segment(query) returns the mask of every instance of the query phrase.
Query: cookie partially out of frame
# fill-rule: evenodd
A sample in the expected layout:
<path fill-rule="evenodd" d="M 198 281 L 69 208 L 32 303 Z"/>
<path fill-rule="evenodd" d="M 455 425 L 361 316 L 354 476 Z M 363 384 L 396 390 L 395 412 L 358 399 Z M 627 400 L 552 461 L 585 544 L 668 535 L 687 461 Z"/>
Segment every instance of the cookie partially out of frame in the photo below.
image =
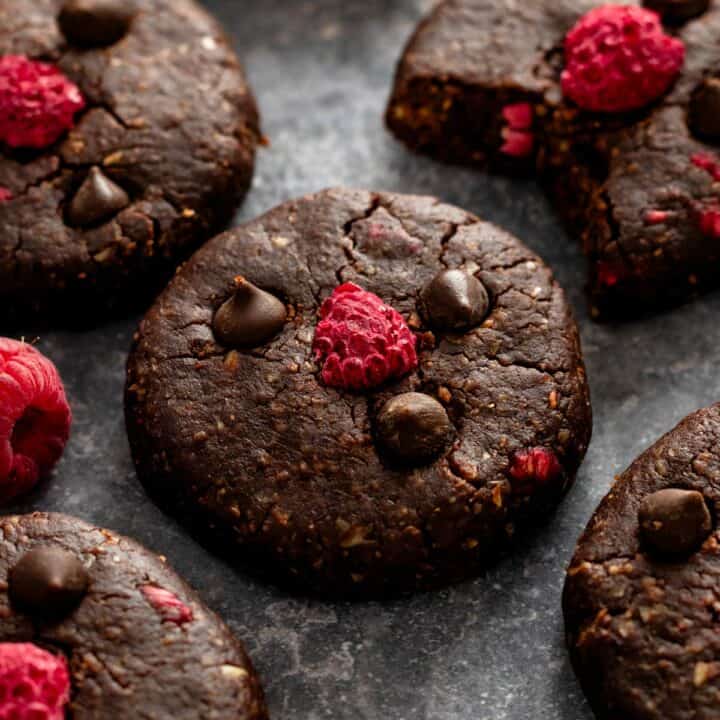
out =
<path fill-rule="evenodd" d="M 568 642 L 575 671 L 598 718 L 606 720 L 708 720 L 717 717 L 720 688 L 720 639 L 718 635 L 720 559 L 716 522 L 720 498 L 718 479 L 720 475 L 720 406 L 716 405 L 689 416 L 642 455 L 620 476 L 594 515 L 581 539 L 568 571 L 564 595 L 564 609 Z"/>
<path fill-rule="evenodd" d="M 644 5 L 661 13 L 668 39 L 656 44 L 683 42 L 684 60 L 668 88 L 641 106 L 614 112 L 585 109 L 563 92 L 562 74 L 567 68 L 564 45 L 569 32 L 588 12 L 604 5 L 596 0 L 541 0 L 537 2 L 474 0 L 445 0 L 420 24 L 401 59 L 386 119 L 393 132 L 410 147 L 443 160 L 466 163 L 512 172 L 536 172 L 574 236 L 580 240 L 588 259 L 590 304 L 594 315 L 622 318 L 675 304 L 703 290 L 717 287 L 720 274 L 720 207 L 717 188 L 720 171 L 718 111 L 720 107 L 720 3 L 703 0 L 658 0 Z M 597 61 L 601 32 L 595 45 L 587 41 L 586 63 Z M 600 68 L 594 81 L 599 83 L 611 71 Z M 630 0 L 622 5 L 635 8 L 642 3 Z M 643 68 L 638 86 L 647 79 Z"/>
<path fill-rule="evenodd" d="M 591 412 L 577 330 L 564 294 L 543 262 L 514 237 L 464 211 L 431 198 L 338 189 L 287 202 L 254 221 L 211 240 L 181 270 L 142 322 L 129 360 L 126 402 L 127 425 L 139 477 L 159 503 L 220 542 L 235 561 L 247 561 L 307 590 L 335 594 L 373 594 L 432 587 L 470 576 L 496 558 L 518 527 L 547 514 L 573 480 L 590 438 Z"/>
<path fill-rule="evenodd" d="M 241 67 L 220 26 L 192 0 L 1 0 L 0 5 L 0 271 L 0 298 L 4 316 L 54 312 L 71 321 L 75 315 L 136 298 L 230 219 L 250 184 L 259 134 L 257 109 Z M 62 74 L 46 92 L 40 111 L 49 117 L 33 129 L 31 116 L 8 122 L 8 114 L 32 105 L 52 67 Z M 56 133 L 48 129 L 50 122 L 60 123 Z M 59 111 L 64 101 L 68 115 Z"/>
<path fill-rule="evenodd" d="M 258 678 L 240 642 L 214 613 L 205 607 L 197 594 L 169 568 L 164 559 L 152 554 L 133 541 L 71 517 L 57 514 L 38 513 L 0 518 L 0 642 L 5 652 L 9 643 L 30 643 L 66 658 L 70 677 L 70 703 L 66 711 L 77 720 L 102 717 L 117 720 L 148 718 L 264 720 L 267 716 Z M 5 664 L 0 672 L 0 683 L 6 687 Z M 13 698 L 0 697 L 0 709 Z"/>

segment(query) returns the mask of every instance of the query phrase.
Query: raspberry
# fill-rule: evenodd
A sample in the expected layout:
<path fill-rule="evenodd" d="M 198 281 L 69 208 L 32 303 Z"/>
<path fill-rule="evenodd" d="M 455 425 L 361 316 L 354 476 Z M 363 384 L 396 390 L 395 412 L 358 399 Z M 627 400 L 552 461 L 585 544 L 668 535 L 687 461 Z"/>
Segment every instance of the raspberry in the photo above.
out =
<path fill-rule="evenodd" d="M 192 609 L 188 607 L 180 601 L 178 597 L 171 592 L 154 585 L 145 585 L 141 589 L 148 601 L 158 612 L 161 615 L 163 622 L 170 622 L 179 626 L 192 621 L 194 616 Z"/>
<path fill-rule="evenodd" d="M 399 378 L 417 368 L 416 338 L 400 314 L 386 304 L 377 296 L 351 283 L 345 283 L 335 289 L 331 296 L 325 300 L 320 309 L 321 320 L 317 326 L 313 346 L 317 360 L 325 359 L 322 371 L 322 379 L 329 386 L 357 390 L 373 388 L 392 378 Z"/>
<path fill-rule="evenodd" d="M 713 206 L 709 207 L 697 207 L 697 219 L 698 225 L 701 231 L 705 236 L 717 239 L 720 238 L 720 206 Z"/>
<path fill-rule="evenodd" d="M 581 18 L 565 38 L 565 67 L 561 80 L 564 94 L 585 110 L 604 112 L 623 112 L 640 108 L 655 100 L 668 90 L 684 63 L 685 49 L 681 40 L 665 34 L 659 16 L 654 12 L 643 8 L 610 4 L 593 9 Z"/>
<path fill-rule="evenodd" d="M 70 698 L 70 678 L 67 663 L 64 657 L 54 655 L 30 643 L 0 643 L 0 720 L 65 720 L 65 708 Z"/>
<path fill-rule="evenodd" d="M 714 181 L 720 181 L 720 162 L 717 158 L 710 154 L 701 153 L 697 153 L 691 156 L 691 162 L 697 167 L 704 170 L 712 177 Z"/>
<path fill-rule="evenodd" d="M 668 211 L 658 210 L 647 210 L 644 215 L 644 220 L 645 224 L 650 225 L 664 224 L 670 217 L 670 213 Z"/>
<path fill-rule="evenodd" d="M 13 197 L 13 193 L 8 189 L 0 185 L 0 204 L 10 201 Z"/>
<path fill-rule="evenodd" d="M 60 377 L 54 365 L 31 345 L 5 338 L 0 338 L 0 501 L 7 501 L 33 488 L 40 478 L 48 474 L 60 458 L 69 436 L 71 413 Z"/>
<path fill-rule="evenodd" d="M 534 136 L 531 131 L 534 113 L 533 107 L 529 102 L 506 105 L 502 110 L 502 116 L 507 125 L 502 131 L 503 144 L 499 150 L 505 154 L 516 157 L 526 157 L 533 153 L 534 145 Z"/>
<path fill-rule="evenodd" d="M 554 452 L 546 448 L 538 447 L 516 453 L 513 458 L 509 472 L 510 476 L 518 483 L 513 485 L 514 493 L 529 494 L 539 486 L 543 486 L 561 475 L 562 468 Z"/>
<path fill-rule="evenodd" d="M 604 261 L 600 261 L 597 263 L 596 272 L 597 282 L 601 285 L 607 287 L 613 287 L 618 284 L 621 278 L 621 274 L 618 268 L 609 262 Z"/>
<path fill-rule="evenodd" d="M 73 127 L 75 114 L 85 107 L 85 101 L 78 87 L 53 65 L 30 60 L 24 56 L 9 55 L 0 57 L 0 140 L 12 147 L 44 148 L 53 143 L 66 131 Z"/>

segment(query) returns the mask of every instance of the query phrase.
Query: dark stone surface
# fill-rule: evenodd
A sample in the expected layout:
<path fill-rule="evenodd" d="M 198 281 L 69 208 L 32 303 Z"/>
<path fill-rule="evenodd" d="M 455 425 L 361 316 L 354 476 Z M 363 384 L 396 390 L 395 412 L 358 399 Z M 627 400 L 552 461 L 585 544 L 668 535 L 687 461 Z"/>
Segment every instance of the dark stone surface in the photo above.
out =
<path fill-rule="evenodd" d="M 576 487 L 547 525 L 481 579 L 441 592 L 385 604 L 330 604 L 286 596 L 215 559 L 151 504 L 135 478 L 124 433 L 122 402 L 125 358 L 137 317 L 88 332 L 41 332 L 39 347 L 57 362 L 67 383 L 76 418 L 71 443 L 54 479 L 15 510 L 42 509 L 69 512 L 132 536 L 165 555 L 244 639 L 263 677 L 273 718 L 432 720 L 591 720 L 563 650 L 560 598 L 564 572 L 578 536 L 612 479 L 640 452 L 687 413 L 720 398 L 720 334 L 717 323 L 720 293 L 665 315 L 619 327 L 590 323 L 582 293 L 585 264 L 556 219 L 535 185 L 436 164 L 410 155 L 386 133 L 381 123 L 395 61 L 428 0 L 266 0 L 262 3 L 237 0 L 206 0 L 233 35 L 255 86 L 272 146 L 261 153 L 256 183 L 238 220 L 250 218 L 292 196 L 340 183 L 392 191 L 433 193 L 507 227 L 548 260 L 569 293 L 581 324 L 596 417 L 595 436 Z"/>

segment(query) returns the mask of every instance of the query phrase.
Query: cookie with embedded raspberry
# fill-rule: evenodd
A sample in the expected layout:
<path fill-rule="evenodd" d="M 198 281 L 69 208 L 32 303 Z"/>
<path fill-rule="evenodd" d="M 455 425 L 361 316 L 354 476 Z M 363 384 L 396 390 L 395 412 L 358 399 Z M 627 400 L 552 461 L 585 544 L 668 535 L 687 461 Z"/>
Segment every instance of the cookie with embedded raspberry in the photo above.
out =
<path fill-rule="evenodd" d="M 0 717 L 61 719 L 99 717 L 127 720 L 141 718 L 264 720 L 267 716 L 260 682 L 240 642 L 223 622 L 203 604 L 199 596 L 160 558 L 129 539 L 65 515 L 38 513 L 0 519 Z"/>
<path fill-rule="evenodd" d="M 493 2 L 486 0 L 444 0 L 418 28 L 401 61 L 387 115 L 388 126 L 411 147 L 448 161 L 469 163 L 501 170 L 535 172 L 571 231 L 582 243 L 589 264 L 589 290 L 593 315 L 624 317 L 682 302 L 702 289 L 717 287 L 720 274 L 718 203 L 715 185 L 718 163 L 720 85 L 717 77 L 720 45 L 710 39 L 720 36 L 720 4 L 682 0 L 607 5 L 593 0 L 546 0 L 531 3 Z"/>
<path fill-rule="evenodd" d="M 192 0 L 4 0 L 0 7 L 0 301 L 8 313 L 69 321 L 150 298 L 176 264 L 229 220 L 249 187 L 253 170 L 255 150 L 260 138 L 256 105 L 240 65 L 218 24 Z"/>
<path fill-rule="evenodd" d="M 235 562 L 247 562 L 303 589 L 321 593 L 375 595 L 433 587 L 473 575 L 501 552 L 517 529 L 547 515 L 572 482 L 587 447 L 591 426 L 588 392 L 576 327 L 563 293 L 542 261 L 511 235 L 462 210 L 429 198 L 336 189 L 288 202 L 256 220 L 210 241 L 184 266 L 142 322 L 129 360 L 126 405 L 128 433 L 140 478 L 158 502 L 226 550 Z"/>
<path fill-rule="evenodd" d="M 618 478 L 581 537 L 567 574 L 564 595 L 564 610 L 568 644 L 575 670 L 598 718 L 621 718 L 629 720 L 678 720 L 716 717 L 720 684 L 720 640 L 716 629 L 720 606 L 715 592 L 720 580 L 720 546 L 718 542 L 717 521 L 720 499 L 717 477 L 720 460 L 720 404 L 691 414 L 638 458 Z"/>

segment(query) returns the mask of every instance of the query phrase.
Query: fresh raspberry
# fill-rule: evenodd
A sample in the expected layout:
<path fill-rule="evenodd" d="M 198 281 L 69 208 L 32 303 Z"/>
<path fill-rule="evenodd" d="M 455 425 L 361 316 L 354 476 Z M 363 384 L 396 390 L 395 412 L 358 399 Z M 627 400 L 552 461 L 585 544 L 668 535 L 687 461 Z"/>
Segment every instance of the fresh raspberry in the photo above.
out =
<path fill-rule="evenodd" d="M 513 489 L 515 493 L 528 494 L 540 487 L 546 485 L 551 481 L 560 476 L 562 472 L 562 468 L 554 452 L 548 448 L 537 447 L 529 450 L 516 453 L 513 457 L 509 473 L 516 483 L 513 483 Z"/>
<path fill-rule="evenodd" d="M 684 63 L 685 51 L 683 41 L 665 34 L 658 14 L 644 8 L 609 4 L 593 9 L 581 18 L 565 38 L 565 67 L 561 79 L 564 94 L 585 110 L 604 112 L 623 112 L 640 108 L 655 100 L 668 90 Z"/>
<path fill-rule="evenodd" d="M 60 458 L 69 436 L 71 413 L 60 377 L 53 363 L 29 344 L 0 337 L 0 501 L 7 501 L 33 488 L 40 478 L 48 474 Z"/>
<path fill-rule="evenodd" d="M 324 359 L 322 379 L 328 386 L 359 390 L 373 388 L 392 378 L 400 378 L 415 369 L 418 364 L 415 337 L 401 315 L 382 301 L 379 297 L 351 283 L 345 283 L 335 289 L 331 296 L 325 300 L 320 309 L 321 320 L 316 329 L 313 347 L 317 360 Z"/>
<path fill-rule="evenodd" d="M 176 595 L 169 591 L 154 585 L 146 585 L 140 588 L 148 601 L 162 617 L 163 622 L 170 622 L 179 626 L 192 621 L 194 617 L 192 609 L 183 604 Z"/>
<path fill-rule="evenodd" d="M 55 66 L 41 62 L 33 61 L 23 56 L 7 55 L 0 58 L 0 140 L 12 147 L 44 148 L 53 143 L 66 131 L 73 127 L 75 114 L 85 107 L 85 101 L 78 87 L 74 84 Z"/>
<path fill-rule="evenodd" d="M 0 643 L 0 720 L 63 720 L 65 716 L 65 708 L 70 698 L 70 677 L 66 658 L 57 656 L 30 643 Z"/>
<path fill-rule="evenodd" d="M 13 197 L 13 193 L 7 188 L 0 186 L 0 204 L 10 201 Z"/>

